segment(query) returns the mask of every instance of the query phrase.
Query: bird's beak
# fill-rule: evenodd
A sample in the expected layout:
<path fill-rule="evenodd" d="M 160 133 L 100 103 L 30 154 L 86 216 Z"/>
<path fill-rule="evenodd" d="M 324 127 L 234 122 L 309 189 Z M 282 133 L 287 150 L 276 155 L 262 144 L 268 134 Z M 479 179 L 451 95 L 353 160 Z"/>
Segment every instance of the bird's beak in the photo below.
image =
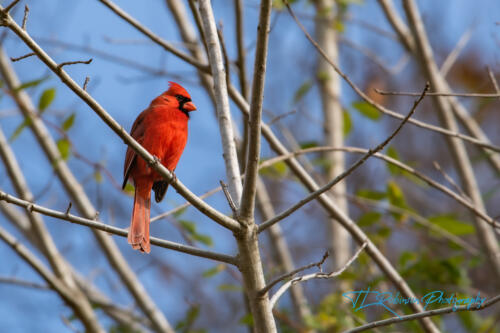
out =
<path fill-rule="evenodd" d="M 188 112 L 197 110 L 197 109 L 193 102 L 187 102 L 183 104 L 183 109 L 187 110 Z"/>

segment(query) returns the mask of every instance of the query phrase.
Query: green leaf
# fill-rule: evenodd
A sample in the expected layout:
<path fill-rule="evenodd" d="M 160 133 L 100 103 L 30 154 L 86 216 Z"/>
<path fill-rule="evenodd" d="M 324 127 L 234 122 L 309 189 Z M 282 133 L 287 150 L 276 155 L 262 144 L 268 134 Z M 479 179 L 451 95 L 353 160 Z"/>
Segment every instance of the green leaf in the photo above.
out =
<path fill-rule="evenodd" d="M 239 321 L 239 324 L 249 326 L 253 326 L 254 324 L 253 317 L 251 313 L 248 313 L 242 317 Z"/>
<path fill-rule="evenodd" d="M 185 220 L 178 220 L 179 224 L 189 233 L 191 233 L 191 234 L 196 232 L 196 225 L 194 222 Z"/>
<path fill-rule="evenodd" d="M 399 265 L 404 268 L 405 267 L 407 267 L 407 264 L 411 262 L 413 262 L 417 260 L 417 256 L 414 252 L 408 251 L 403 251 L 400 256 L 399 259 Z"/>
<path fill-rule="evenodd" d="M 321 71 L 317 73 L 317 79 L 320 81 L 326 81 L 330 80 L 330 74 L 329 76 L 328 72 L 324 71 Z"/>
<path fill-rule="evenodd" d="M 67 131 L 73 126 L 76 114 L 74 113 L 73 113 L 67 117 L 63 122 L 62 125 L 62 129 L 65 131 Z"/>
<path fill-rule="evenodd" d="M 311 140 L 313 141 L 306 141 L 299 143 L 300 149 L 307 149 L 309 148 L 318 147 L 319 145 L 318 141 L 317 141 Z"/>
<path fill-rule="evenodd" d="M 444 215 L 440 215 L 429 218 L 429 222 L 430 221 L 442 228 L 455 235 L 460 236 L 472 234 L 476 231 L 473 226 L 465 222 L 458 220 L 454 215 L 450 214 L 446 214 Z"/>
<path fill-rule="evenodd" d="M 376 200 L 377 201 L 385 199 L 387 196 L 387 194 L 383 192 L 371 190 L 369 189 L 360 189 L 356 194 L 356 196 L 372 200 Z"/>
<path fill-rule="evenodd" d="M 70 154 L 70 149 L 71 145 L 69 141 L 66 139 L 61 139 L 57 141 L 57 146 L 62 159 L 65 160 L 66 160 L 69 158 Z"/>
<path fill-rule="evenodd" d="M 359 219 L 357 224 L 361 227 L 367 227 L 372 225 L 378 221 L 381 218 L 382 214 L 378 212 L 372 211 L 373 212 L 368 212 L 362 215 Z"/>
<path fill-rule="evenodd" d="M 215 276 L 217 274 L 222 271 L 226 269 L 226 265 L 221 263 L 214 267 L 205 271 L 202 273 L 202 277 L 207 278 Z"/>
<path fill-rule="evenodd" d="M 364 116 L 372 120 L 378 120 L 381 116 L 380 112 L 374 107 L 366 102 L 364 101 L 358 101 L 353 103 L 352 102 L 352 107 L 356 109 L 358 111 Z"/>
<path fill-rule="evenodd" d="M 124 190 L 128 195 L 132 195 L 132 197 L 135 193 L 135 188 L 132 184 L 128 183 L 125 186 Z"/>
<path fill-rule="evenodd" d="M 184 332 L 189 333 L 187 332 L 192 332 L 191 328 L 198 317 L 200 312 L 200 308 L 199 305 L 192 305 L 188 310 L 184 319 L 178 323 L 177 324 L 175 328 L 176 331 Z"/>
<path fill-rule="evenodd" d="M 242 287 L 238 285 L 230 284 L 220 284 L 217 289 L 220 291 L 223 291 L 228 292 L 226 291 L 233 292 L 238 292 L 242 291 Z"/>
<path fill-rule="evenodd" d="M 350 114 L 347 110 L 343 110 L 343 136 L 346 137 L 349 135 L 352 130 L 352 120 Z"/>
<path fill-rule="evenodd" d="M 387 156 L 388 156 L 398 161 L 400 161 L 399 154 L 396 149 L 392 146 L 390 146 L 387 150 Z M 390 174 L 394 176 L 397 175 L 401 174 L 401 169 L 394 165 L 390 163 L 387 163 L 387 167 Z"/>
<path fill-rule="evenodd" d="M 187 207 L 185 207 L 179 210 L 174 213 L 173 212 L 173 217 L 175 218 L 179 218 L 182 215 L 187 211 Z"/>
<path fill-rule="evenodd" d="M 401 208 L 407 209 L 408 207 L 405 200 L 403 192 L 397 183 L 393 181 L 389 181 L 387 184 L 387 195 L 390 203 L 395 206 Z M 395 220 L 401 222 L 406 219 L 407 215 L 408 214 L 392 213 L 391 213 Z"/>
<path fill-rule="evenodd" d="M 179 220 L 179 225 L 180 223 L 181 227 L 185 229 L 190 239 L 200 242 L 208 246 L 213 246 L 213 242 L 211 237 L 206 235 L 200 234 L 196 231 L 196 225 L 194 222 L 185 220 Z"/>
<path fill-rule="evenodd" d="M 102 175 L 101 173 L 97 168 L 94 173 L 94 178 L 96 182 L 97 183 L 101 183 L 102 181 Z"/>
<path fill-rule="evenodd" d="M 44 91 L 40 97 L 38 105 L 38 108 L 40 113 L 44 112 L 54 99 L 55 98 L 56 90 L 55 88 L 49 88 Z"/>
<path fill-rule="evenodd" d="M 9 139 L 10 142 L 13 142 L 21 133 L 24 129 L 26 127 L 31 125 L 31 118 L 25 118 L 23 122 L 17 127 Z"/>
<path fill-rule="evenodd" d="M 285 162 L 284 161 L 280 161 L 278 162 L 266 167 L 259 170 L 259 174 L 263 176 L 267 176 L 271 178 L 280 178 L 286 175 L 288 168 Z"/>
<path fill-rule="evenodd" d="M 335 19 L 332 25 L 332 27 L 335 31 L 336 30 L 341 33 L 344 32 L 345 28 L 344 24 L 341 20 Z"/>
<path fill-rule="evenodd" d="M 19 86 L 14 89 L 15 92 L 17 92 L 27 88 L 38 86 L 39 84 L 43 82 L 49 78 L 49 76 L 46 76 L 39 79 L 34 80 L 23 83 Z"/>
<path fill-rule="evenodd" d="M 402 208 L 407 208 L 403 192 L 397 183 L 393 181 L 389 181 L 387 184 L 387 195 L 390 203 L 395 206 Z"/>
<path fill-rule="evenodd" d="M 191 236 L 193 239 L 206 245 L 211 247 L 212 245 L 213 247 L 213 241 L 211 237 L 207 235 L 200 234 L 195 232 Z"/>
<path fill-rule="evenodd" d="M 312 87 L 313 86 L 313 82 L 310 80 L 306 80 L 297 90 L 294 95 L 293 102 L 293 104 L 295 104 L 299 102 L 309 91 Z"/>

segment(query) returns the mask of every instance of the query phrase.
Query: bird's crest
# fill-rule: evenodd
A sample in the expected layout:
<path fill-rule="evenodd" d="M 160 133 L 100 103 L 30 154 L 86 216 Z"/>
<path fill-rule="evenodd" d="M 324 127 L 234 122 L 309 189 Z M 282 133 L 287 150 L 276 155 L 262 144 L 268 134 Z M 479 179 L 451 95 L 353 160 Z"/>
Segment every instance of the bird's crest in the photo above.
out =
<path fill-rule="evenodd" d="M 190 98 L 190 96 L 189 94 L 182 86 L 175 82 L 169 81 L 169 88 L 167 92 L 166 93 L 172 96 L 180 95 L 186 97 Z"/>

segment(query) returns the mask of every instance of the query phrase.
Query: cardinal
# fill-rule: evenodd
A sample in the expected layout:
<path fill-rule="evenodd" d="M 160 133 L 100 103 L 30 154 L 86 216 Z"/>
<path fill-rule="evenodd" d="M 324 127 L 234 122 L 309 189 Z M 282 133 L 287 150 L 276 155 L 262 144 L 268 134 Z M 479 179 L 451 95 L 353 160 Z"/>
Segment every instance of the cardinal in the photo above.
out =
<path fill-rule="evenodd" d="M 159 159 L 162 165 L 173 173 L 182 154 L 187 141 L 189 112 L 197 110 L 189 94 L 182 86 L 174 82 L 169 82 L 169 89 L 154 99 L 146 110 L 139 115 L 133 124 L 130 135 L 137 141 L 151 154 Z M 168 183 L 128 146 L 125 158 L 124 169 L 124 179 L 122 189 L 124 189 L 129 179 L 133 181 L 135 187 L 134 204 L 128 238 L 128 242 L 135 249 L 148 253 L 150 252 L 150 243 L 149 234 L 151 190 L 155 191 L 155 201 L 160 202 L 164 197 L 168 187 Z"/>

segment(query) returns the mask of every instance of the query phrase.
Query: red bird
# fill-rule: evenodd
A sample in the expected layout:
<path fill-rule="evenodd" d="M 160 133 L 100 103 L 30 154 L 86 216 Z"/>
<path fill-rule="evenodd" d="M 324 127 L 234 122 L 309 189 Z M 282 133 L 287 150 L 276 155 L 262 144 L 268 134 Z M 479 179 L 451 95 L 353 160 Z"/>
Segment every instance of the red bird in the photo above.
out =
<path fill-rule="evenodd" d="M 174 82 L 169 82 L 169 90 L 163 93 L 152 101 L 149 107 L 138 116 L 131 129 L 131 136 L 137 141 L 151 154 L 157 157 L 166 168 L 173 172 L 181 156 L 187 141 L 189 112 L 197 110 L 185 88 Z M 154 190 L 156 203 L 163 199 L 169 184 L 129 147 L 126 153 L 124 168 L 124 179 L 122 188 L 124 189 L 130 176 L 135 186 L 134 204 L 128 238 L 128 242 L 132 247 L 146 253 L 150 252 L 149 228 L 150 218 L 150 206 L 151 190 Z"/>

